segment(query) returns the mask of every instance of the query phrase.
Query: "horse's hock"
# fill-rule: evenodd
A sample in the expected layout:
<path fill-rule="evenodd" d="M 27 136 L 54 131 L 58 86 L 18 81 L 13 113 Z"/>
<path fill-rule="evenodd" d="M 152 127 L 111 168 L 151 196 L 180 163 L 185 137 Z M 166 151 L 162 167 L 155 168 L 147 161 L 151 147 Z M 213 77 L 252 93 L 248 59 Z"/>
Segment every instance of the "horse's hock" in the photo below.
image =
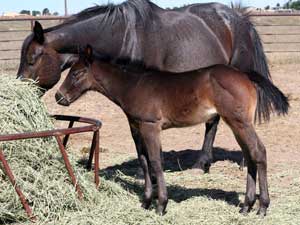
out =
<path fill-rule="evenodd" d="M 69 122 L 68 128 L 64 129 L 52 129 L 51 125 L 46 125 L 48 116 L 43 105 L 39 105 L 38 96 L 35 96 L 35 90 L 30 93 L 25 94 L 25 98 L 33 96 L 33 100 L 15 98 L 18 96 L 24 97 L 23 89 L 19 89 L 18 85 L 22 86 L 26 86 L 25 90 L 29 90 L 26 84 L 17 83 L 16 88 L 16 93 L 11 95 L 10 88 L 15 89 L 15 84 L 9 85 L 14 82 L 7 80 L 1 84 L 8 84 L 7 88 L 1 86 L 1 93 L 0 98 L 2 106 L 0 121 L 0 165 L 4 176 L 8 179 L 3 178 L 3 190 L 11 183 L 10 188 L 16 192 L 25 210 L 28 217 L 32 220 L 36 219 L 29 203 L 33 201 L 28 201 L 26 196 L 31 194 L 23 194 L 22 187 L 26 182 L 23 181 L 30 178 L 22 176 L 16 167 L 25 170 L 24 164 L 33 164 L 28 166 L 39 174 L 39 167 L 44 167 L 43 163 L 53 160 L 58 161 L 62 158 L 66 169 L 70 178 L 70 181 L 74 187 L 80 200 L 83 198 L 83 194 L 80 183 L 76 177 L 67 153 L 66 148 L 70 135 L 87 132 L 93 133 L 92 141 L 89 158 L 87 164 L 87 169 L 91 171 L 93 157 L 95 158 L 94 171 L 94 180 L 97 188 L 99 185 L 99 131 L 102 125 L 100 121 L 92 119 L 74 116 L 56 115 L 50 117 L 56 120 Z M 48 147 L 59 151 L 62 157 L 58 158 L 51 158 L 51 153 L 44 158 L 41 152 L 49 152 Z M 31 145 L 23 140 L 39 140 L 46 143 L 53 142 L 53 146 L 50 144 L 46 147 L 35 142 Z M 74 123 L 80 123 L 85 125 L 74 127 Z M 34 153 L 34 145 L 40 150 Z M 36 126 L 36 123 L 41 123 L 43 128 Z M 41 131 L 31 131 L 34 128 Z M 20 149 L 24 151 L 19 154 Z M 15 105 L 11 101 L 16 102 Z M 30 129 L 30 132 L 26 131 Z M 52 147 L 56 145 L 56 148 Z M 36 174 L 31 176 L 37 176 Z M 33 105 L 28 105 L 30 103 Z"/>

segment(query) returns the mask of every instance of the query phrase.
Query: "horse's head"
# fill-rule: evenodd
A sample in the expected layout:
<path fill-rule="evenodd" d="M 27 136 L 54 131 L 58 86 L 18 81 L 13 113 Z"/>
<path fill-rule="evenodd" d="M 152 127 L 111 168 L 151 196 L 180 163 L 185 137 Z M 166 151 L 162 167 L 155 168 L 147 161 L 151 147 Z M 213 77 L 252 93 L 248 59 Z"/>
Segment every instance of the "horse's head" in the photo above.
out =
<path fill-rule="evenodd" d="M 22 47 L 21 53 L 21 57 L 17 78 L 24 80 L 30 79 L 37 81 L 37 85 L 47 90 L 51 89 L 59 80 L 61 75 L 61 71 L 66 68 L 66 61 L 69 60 L 70 62 L 71 55 L 63 54 L 59 54 L 47 41 L 43 28 L 39 22 L 35 22 L 33 33 L 28 36 L 24 41 Z"/>
<path fill-rule="evenodd" d="M 66 78 L 63 83 L 60 87 L 55 96 L 57 103 L 61 105 L 68 106 L 81 96 L 82 94 L 91 89 L 93 85 L 94 79 L 93 75 L 91 71 L 91 66 L 93 58 L 92 48 L 88 45 L 83 54 L 81 54 L 77 62 L 73 64 Z"/>

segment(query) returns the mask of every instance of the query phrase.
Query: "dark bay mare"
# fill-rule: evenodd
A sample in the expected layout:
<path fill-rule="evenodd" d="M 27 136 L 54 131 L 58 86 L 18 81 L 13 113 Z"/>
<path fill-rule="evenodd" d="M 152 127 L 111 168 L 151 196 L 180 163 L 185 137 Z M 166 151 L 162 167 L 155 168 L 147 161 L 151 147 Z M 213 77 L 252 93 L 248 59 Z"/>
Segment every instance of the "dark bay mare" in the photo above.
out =
<path fill-rule="evenodd" d="M 258 172 L 260 196 L 260 203 L 258 214 L 265 215 L 270 202 L 268 193 L 267 174 L 267 163 L 265 147 L 256 134 L 254 127 L 255 117 L 259 120 L 269 120 L 272 111 L 282 114 L 287 114 L 289 106 L 288 100 L 280 90 L 272 84 L 269 80 L 255 72 L 243 73 L 226 65 L 218 65 L 189 72 L 179 73 L 162 72 L 155 70 L 145 70 L 135 65 L 114 64 L 109 57 L 102 55 L 93 56 L 91 47 L 87 47 L 84 54 L 72 67 L 67 77 L 56 94 L 56 99 L 59 104 L 68 106 L 88 90 L 94 90 L 100 92 L 120 107 L 127 116 L 138 151 L 138 157 L 144 171 L 145 189 L 142 207 L 149 209 L 153 197 L 152 176 L 156 179 L 158 186 L 158 200 L 157 213 L 164 214 L 168 200 L 167 191 L 162 168 L 160 132 L 165 129 L 190 126 L 206 122 L 218 116 L 222 118 L 232 130 L 242 150 L 246 160 L 248 169 L 246 195 L 244 205 L 241 212 L 246 213 L 250 211 L 255 202 L 256 196 L 256 177 Z"/>
<path fill-rule="evenodd" d="M 45 29 L 37 22 L 34 27 L 34 32 L 25 39 L 21 53 L 21 60 L 17 77 L 21 79 L 26 78 L 37 80 L 39 85 L 46 90 L 52 88 L 58 81 L 63 70 L 70 67 L 77 58 L 77 53 L 89 43 L 99 52 L 110 55 L 114 59 L 123 59 L 131 61 L 140 60 L 144 62 L 146 67 L 154 67 L 161 71 L 166 71 L 176 73 L 195 70 L 217 64 L 228 64 L 244 72 L 256 71 L 267 79 L 271 79 L 260 39 L 254 27 L 247 17 L 239 14 L 225 5 L 214 3 L 189 5 L 175 10 L 165 10 L 147 0 L 129 0 L 119 5 L 108 5 L 89 8 L 73 16 L 60 25 Z M 219 119 L 218 115 L 206 123 L 206 133 L 202 149 L 204 154 L 200 154 L 196 166 L 208 171 L 212 160 L 212 148 Z"/>

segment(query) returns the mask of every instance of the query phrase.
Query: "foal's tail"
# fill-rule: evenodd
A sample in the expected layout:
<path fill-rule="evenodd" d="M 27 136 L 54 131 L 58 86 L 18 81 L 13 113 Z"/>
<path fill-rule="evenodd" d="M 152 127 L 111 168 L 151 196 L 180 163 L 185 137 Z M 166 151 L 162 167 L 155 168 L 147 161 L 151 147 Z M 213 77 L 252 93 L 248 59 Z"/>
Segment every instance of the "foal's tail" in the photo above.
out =
<path fill-rule="evenodd" d="M 288 112 L 289 107 L 289 103 L 288 99 L 270 80 L 254 71 L 247 73 L 249 80 L 250 80 L 255 84 L 257 92 L 257 106 L 255 116 L 255 118 L 256 122 L 258 118 L 259 123 L 261 123 L 263 119 L 265 121 L 269 121 L 270 119 L 270 113 L 275 112 L 279 115 L 286 115 Z"/>

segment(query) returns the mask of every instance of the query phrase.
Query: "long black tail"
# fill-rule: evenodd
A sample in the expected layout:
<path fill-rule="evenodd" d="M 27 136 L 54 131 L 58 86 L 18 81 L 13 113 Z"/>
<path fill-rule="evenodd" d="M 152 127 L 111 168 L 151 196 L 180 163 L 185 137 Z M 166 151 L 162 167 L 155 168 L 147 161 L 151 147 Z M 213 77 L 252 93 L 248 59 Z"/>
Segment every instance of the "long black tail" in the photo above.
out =
<path fill-rule="evenodd" d="M 273 112 L 278 114 L 279 115 L 286 115 L 288 112 L 289 107 L 289 103 L 288 99 L 271 81 L 260 74 L 254 71 L 247 73 L 249 79 L 255 84 L 257 92 L 257 105 L 255 118 L 256 122 L 258 118 L 259 123 L 261 123 L 263 119 L 265 121 L 269 121 L 270 119 L 270 114 Z"/>
<path fill-rule="evenodd" d="M 254 26 L 250 21 L 248 17 L 248 19 L 250 24 L 250 35 L 252 40 L 253 46 L 254 55 L 252 56 L 253 58 L 253 70 L 256 71 L 263 76 L 268 79 L 271 80 L 271 76 L 270 73 L 266 56 L 264 52 L 264 48 L 263 47 L 262 42 L 258 33 Z"/>

